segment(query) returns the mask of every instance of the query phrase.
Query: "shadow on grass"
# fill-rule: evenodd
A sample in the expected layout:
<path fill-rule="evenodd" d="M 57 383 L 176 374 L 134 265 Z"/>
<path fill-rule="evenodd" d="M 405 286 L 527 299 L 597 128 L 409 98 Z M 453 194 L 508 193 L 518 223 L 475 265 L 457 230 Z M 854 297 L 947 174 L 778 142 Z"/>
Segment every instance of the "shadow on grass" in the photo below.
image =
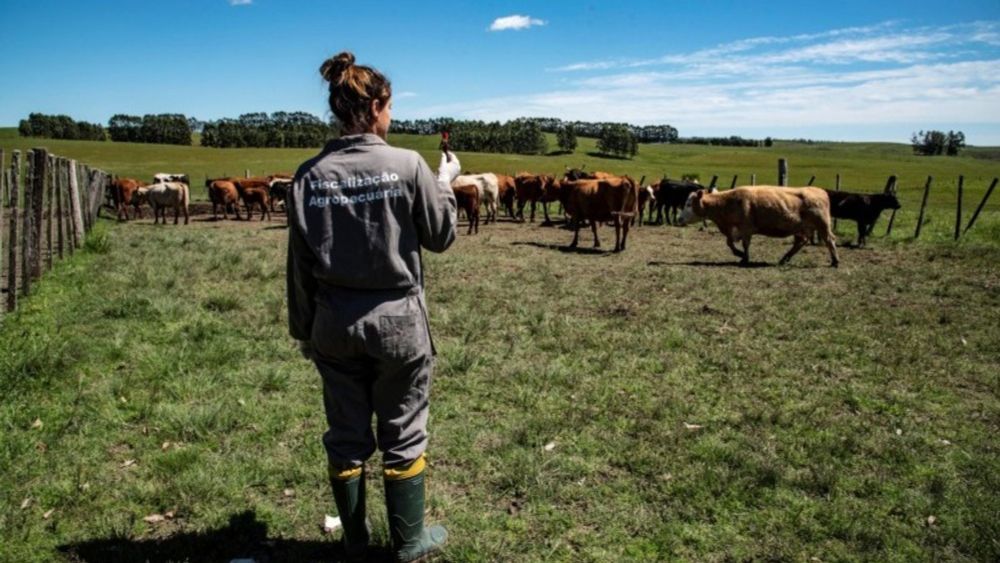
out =
<path fill-rule="evenodd" d="M 201 562 L 226 562 L 236 559 L 252 559 L 260 562 L 283 561 L 346 561 L 338 540 L 324 541 L 302 540 L 268 537 L 267 525 L 259 521 L 254 511 L 249 510 L 231 516 L 227 526 L 198 533 L 182 533 L 163 538 L 149 539 L 103 538 L 63 545 L 58 548 L 71 562 L 159 562 L 178 561 Z M 368 561 L 388 561 L 392 559 L 389 549 L 375 547 L 369 554 Z"/>
<path fill-rule="evenodd" d="M 649 261 L 646 265 L 653 266 L 682 266 L 705 267 L 740 268 L 765 268 L 776 267 L 775 265 L 764 262 L 751 262 L 744 266 L 738 261 L 714 262 L 697 261 L 677 262 Z"/>
<path fill-rule="evenodd" d="M 517 246 L 531 246 L 551 250 L 557 250 L 564 253 L 584 254 L 595 255 L 610 255 L 615 254 L 611 251 L 600 248 L 584 247 L 577 247 L 573 248 L 565 245 L 550 244 L 538 242 L 530 241 L 525 242 L 521 241 L 515 241 L 510 244 Z"/>

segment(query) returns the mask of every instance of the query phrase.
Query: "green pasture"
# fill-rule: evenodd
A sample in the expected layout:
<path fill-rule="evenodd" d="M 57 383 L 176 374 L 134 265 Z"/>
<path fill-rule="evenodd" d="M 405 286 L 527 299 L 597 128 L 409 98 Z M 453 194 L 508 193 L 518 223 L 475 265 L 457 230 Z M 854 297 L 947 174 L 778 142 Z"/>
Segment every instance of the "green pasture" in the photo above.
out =
<path fill-rule="evenodd" d="M 790 159 L 793 183 L 829 184 L 841 172 L 845 188 L 880 190 L 888 174 L 898 174 L 904 206 L 892 237 L 884 238 L 885 216 L 866 249 L 841 248 L 841 268 L 830 269 L 824 248 L 808 246 L 785 267 L 774 266 L 789 242 L 755 237 L 751 250 L 754 267 L 741 269 L 713 229 L 646 226 L 632 231 L 625 253 L 595 252 L 589 232 L 581 233 L 581 250 L 566 251 L 570 231 L 503 220 L 459 239 L 446 254 L 424 254 L 431 325 L 439 353 L 432 395 L 428 517 L 450 528 L 446 561 L 874 561 L 997 561 L 1000 547 L 1000 200 L 993 200 L 969 237 L 951 242 L 955 178 L 966 174 L 966 219 L 1000 165 L 986 149 L 952 159 L 912 157 L 904 145 L 822 144 L 753 149 L 644 145 L 635 161 L 572 156 L 459 155 L 468 170 L 559 171 L 567 163 L 635 175 L 719 174 L 726 188 L 733 174 L 774 180 L 778 155 Z M 17 313 L 0 319 L 0 561 L 294 561 L 338 561 L 336 538 L 319 530 L 325 514 L 336 514 L 325 483 L 322 401 L 318 376 L 287 335 L 284 284 L 286 231 L 280 214 L 271 222 L 210 221 L 196 215 L 188 227 L 101 219 L 84 249 L 46 275 Z M 160 169 L 193 175 L 291 170 L 314 150 L 231 150 L 18 139 L 7 132 L 0 140 L 3 149 L 42 146 L 122 175 L 148 176 Z M 909 244 L 919 192 L 928 173 L 937 178 L 929 222 L 919 244 Z M 376 544 L 387 542 L 380 482 L 368 484 Z M 418 149 L 436 165 L 436 139 L 396 136 L 392 141 Z M 613 231 L 601 227 L 603 249 L 613 247 Z M 851 239 L 853 227 L 841 224 L 842 239 Z M 378 475 L 378 455 L 369 462 L 370 474 Z"/>

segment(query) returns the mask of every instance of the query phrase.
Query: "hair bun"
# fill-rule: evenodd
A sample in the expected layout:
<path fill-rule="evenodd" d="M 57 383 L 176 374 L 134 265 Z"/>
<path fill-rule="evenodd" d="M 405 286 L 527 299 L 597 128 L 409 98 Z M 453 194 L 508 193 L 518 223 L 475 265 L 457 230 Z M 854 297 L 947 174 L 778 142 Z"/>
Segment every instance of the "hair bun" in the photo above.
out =
<path fill-rule="evenodd" d="M 354 65 L 355 61 L 354 55 L 350 52 L 344 51 L 324 61 L 320 68 L 320 73 L 324 79 L 332 84 L 338 83 L 345 71 Z"/>

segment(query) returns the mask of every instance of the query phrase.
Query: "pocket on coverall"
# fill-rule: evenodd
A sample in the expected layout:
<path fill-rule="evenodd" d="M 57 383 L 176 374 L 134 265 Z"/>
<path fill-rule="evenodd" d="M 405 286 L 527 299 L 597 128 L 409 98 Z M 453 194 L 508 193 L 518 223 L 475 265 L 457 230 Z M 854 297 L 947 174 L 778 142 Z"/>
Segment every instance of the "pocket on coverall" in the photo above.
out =
<path fill-rule="evenodd" d="M 427 331 L 422 312 L 418 311 L 413 313 L 404 315 L 379 315 L 379 334 L 383 351 L 387 357 L 399 360 L 409 360 L 424 354 L 427 350 Z"/>

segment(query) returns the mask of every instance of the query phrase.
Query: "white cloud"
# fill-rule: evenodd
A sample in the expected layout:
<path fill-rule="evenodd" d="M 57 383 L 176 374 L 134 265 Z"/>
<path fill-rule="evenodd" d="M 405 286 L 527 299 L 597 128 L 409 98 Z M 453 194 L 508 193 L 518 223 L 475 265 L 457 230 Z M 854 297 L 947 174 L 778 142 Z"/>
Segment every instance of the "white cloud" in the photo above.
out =
<path fill-rule="evenodd" d="M 533 26 L 541 26 L 546 25 L 546 21 L 528 16 L 515 14 L 508 16 L 496 18 L 487 30 L 492 31 L 519 30 L 529 28 Z"/>
<path fill-rule="evenodd" d="M 411 98 L 419 96 L 416 92 L 408 91 L 398 92 L 393 94 L 393 98 L 398 99 Z"/>
<path fill-rule="evenodd" d="M 253 1 L 254 0 L 229 0 L 229 4 L 232 6 L 236 6 L 251 5 Z"/>

